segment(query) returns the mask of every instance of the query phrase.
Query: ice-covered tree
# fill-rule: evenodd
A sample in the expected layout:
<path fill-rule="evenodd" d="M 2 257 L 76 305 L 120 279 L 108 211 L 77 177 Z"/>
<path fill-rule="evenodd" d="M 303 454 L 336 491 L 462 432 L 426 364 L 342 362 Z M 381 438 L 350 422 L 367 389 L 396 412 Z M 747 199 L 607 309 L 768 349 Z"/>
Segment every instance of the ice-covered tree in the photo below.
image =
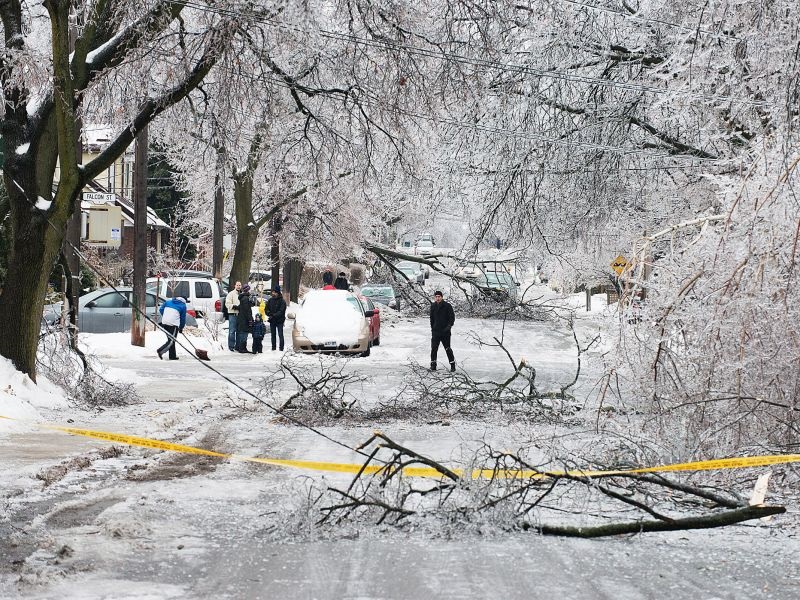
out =
<path fill-rule="evenodd" d="M 6 151 L 3 174 L 9 199 L 3 219 L 10 219 L 10 261 L 0 302 L 0 355 L 11 359 L 17 368 L 35 377 L 36 350 L 47 279 L 62 245 L 65 228 L 81 189 L 89 180 L 104 170 L 130 145 L 139 129 L 187 95 L 205 76 L 224 51 L 231 36 L 242 26 L 242 22 L 180 1 L 149 0 L 135 3 L 100 0 L 83 2 L 47 0 L 43 3 L 14 1 L 0 3 L 4 40 L 0 76 L 4 97 L 4 111 L 0 124 Z M 88 164 L 80 164 L 78 123 L 81 116 L 105 113 L 116 117 L 116 135 L 109 145 Z"/>

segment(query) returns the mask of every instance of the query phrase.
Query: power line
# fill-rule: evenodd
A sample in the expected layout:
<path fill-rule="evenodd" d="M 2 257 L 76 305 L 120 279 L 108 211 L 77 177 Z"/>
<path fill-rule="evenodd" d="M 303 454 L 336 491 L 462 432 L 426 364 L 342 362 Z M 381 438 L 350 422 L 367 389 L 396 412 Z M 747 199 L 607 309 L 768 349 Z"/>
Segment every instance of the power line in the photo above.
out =
<path fill-rule="evenodd" d="M 658 153 L 634 148 L 629 148 L 550 137 L 525 130 L 494 127 L 461 121 L 450 118 L 415 112 L 396 107 L 395 111 L 407 116 L 424 120 L 431 122 L 515 138 L 569 147 L 574 147 L 586 150 L 590 150 L 614 152 L 624 155 L 639 155 L 651 158 L 664 158 L 674 160 L 687 160 L 710 163 L 727 163 L 731 159 L 721 159 L 707 158 L 685 154 Z M 292 89 L 291 85 L 282 80 L 270 75 L 262 76 L 244 75 L 252 81 L 262 83 L 270 82 L 287 89 Z M 376 107 L 383 106 L 377 98 L 358 99 L 363 104 Z M 253 114 L 232 107 L 229 109 L 243 116 L 249 116 Z M 242 136 L 245 140 L 252 141 L 252 137 Z M 218 70 L 226 70 L 225 68 L 217 65 Z"/>
<path fill-rule="evenodd" d="M 611 14 L 625 19 L 630 20 L 648 23 L 654 23 L 679 29 L 693 33 L 697 32 L 710 35 L 722 35 L 727 38 L 738 40 L 738 36 L 731 34 L 676 23 L 660 19 L 649 17 L 644 17 L 635 13 L 626 12 L 608 7 L 588 4 L 574 0 L 557 0 L 557 1 L 600 12 Z"/>
<path fill-rule="evenodd" d="M 395 50 L 405 50 L 411 54 L 441 60 L 450 60 L 457 63 L 490 69 L 502 69 L 517 73 L 533 75 L 542 78 L 546 78 L 576 83 L 593 84 L 601 86 L 654 94 L 675 94 L 710 102 L 729 102 L 758 107 L 770 106 L 768 102 L 727 95 L 717 95 L 681 90 L 668 89 L 640 84 L 615 81 L 561 71 L 540 69 L 528 66 L 470 57 L 442 51 L 435 51 L 416 47 L 394 41 L 369 39 L 348 34 L 319 29 L 315 31 L 277 21 L 251 11 L 247 12 L 199 5 L 192 2 L 186 2 L 186 6 L 202 12 L 211 12 L 222 15 L 240 17 L 248 17 L 259 22 L 310 36 L 316 33 L 323 38 L 350 42 L 378 49 Z"/>

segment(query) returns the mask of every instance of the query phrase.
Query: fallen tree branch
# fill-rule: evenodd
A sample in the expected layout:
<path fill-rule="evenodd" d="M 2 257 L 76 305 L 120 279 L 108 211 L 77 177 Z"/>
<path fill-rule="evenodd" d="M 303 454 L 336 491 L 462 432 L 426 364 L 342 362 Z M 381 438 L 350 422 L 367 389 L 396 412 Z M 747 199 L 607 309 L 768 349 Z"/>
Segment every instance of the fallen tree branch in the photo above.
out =
<path fill-rule="evenodd" d="M 537 525 L 525 522 L 521 524 L 522 529 L 527 530 L 533 529 L 542 534 L 567 537 L 592 538 L 641 533 L 715 528 L 727 526 L 750 520 L 757 519 L 787 512 L 784 506 L 749 506 L 708 515 L 695 516 L 664 521 L 660 520 L 625 522 L 586 527 L 580 527 L 545 525 Z"/>

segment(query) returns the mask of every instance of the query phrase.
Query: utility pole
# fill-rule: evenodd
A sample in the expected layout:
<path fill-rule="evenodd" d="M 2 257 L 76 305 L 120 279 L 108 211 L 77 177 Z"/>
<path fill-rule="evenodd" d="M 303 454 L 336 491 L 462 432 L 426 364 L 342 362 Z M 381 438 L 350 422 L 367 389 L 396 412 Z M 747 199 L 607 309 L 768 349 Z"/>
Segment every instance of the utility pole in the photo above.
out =
<path fill-rule="evenodd" d="M 145 336 L 146 320 L 143 315 L 146 311 L 147 238 L 147 171 L 148 149 L 148 130 L 146 125 L 137 134 L 135 144 L 133 200 L 134 210 L 133 288 L 132 303 L 131 345 L 145 347 Z"/>
<path fill-rule="evenodd" d="M 64 241 L 62 245 L 62 253 L 67 272 L 63 284 L 64 292 L 69 310 L 69 321 L 73 327 L 68 328 L 68 338 L 70 346 L 73 350 L 78 350 L 79 314 L 79 299 L 81 286 L 80 273 L 80 258 L 76 250 L 80 248 L 82 223 L 82 209 L 83 192 L 82 189 L 75 203 L 72 216 L 68 220 Z M 82 119 L 78 117 L 75 124 L 77 134 L 76 153 L 78 163 L 82 164 L 83 147 L 81 138 L 82 130 Z M 70 50 L 74 52 L 74 47 L 77 36 L 77 24 L 74 20 L 70 25 Z M 78 19 L 77 14 L 73 12 L 72 19 Z"/>
<path fill-rule="evenodd" d="M 223 256 L 224 216 L 224 195 L 223 191 L 224 171 L 224 158 L 222 152 L 217 151 L 217 159 L 215 181 L 214 215 L 213 228 L 212 271 L 213 277 L 218 280 L 222 279 Z"/>
<path fill-rule="evenodd" d="M 270 251 L 271 267 L 271 287 L 274 287 L 279 284 L 280 268 L 280 250 L 279 237 L 278 235 L 281 229 L 280 212 L 275 214 L 270 223 L 271 245 Z"/>

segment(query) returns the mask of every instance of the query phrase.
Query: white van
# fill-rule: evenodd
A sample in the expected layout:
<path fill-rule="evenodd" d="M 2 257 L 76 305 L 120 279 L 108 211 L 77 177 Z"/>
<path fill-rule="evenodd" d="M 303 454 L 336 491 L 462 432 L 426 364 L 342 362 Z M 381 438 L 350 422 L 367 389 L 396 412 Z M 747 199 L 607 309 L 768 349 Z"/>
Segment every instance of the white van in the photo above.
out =
<path fill-rule="evenodd" d="M 222 312 L 222 306 L 225 296 L 218 280 L 200 274 L 194 275 L 174 275 L 166 274 L 162 277 L 152 277 L 147 279 L 147 291 L 154 293 L 158 290 L 158 295 L 166 298 L 179 297 L 186 299 L 190 307 L 195 310 L 198 318 L 200 317 L 219 322 L 223 321 Z"/>

